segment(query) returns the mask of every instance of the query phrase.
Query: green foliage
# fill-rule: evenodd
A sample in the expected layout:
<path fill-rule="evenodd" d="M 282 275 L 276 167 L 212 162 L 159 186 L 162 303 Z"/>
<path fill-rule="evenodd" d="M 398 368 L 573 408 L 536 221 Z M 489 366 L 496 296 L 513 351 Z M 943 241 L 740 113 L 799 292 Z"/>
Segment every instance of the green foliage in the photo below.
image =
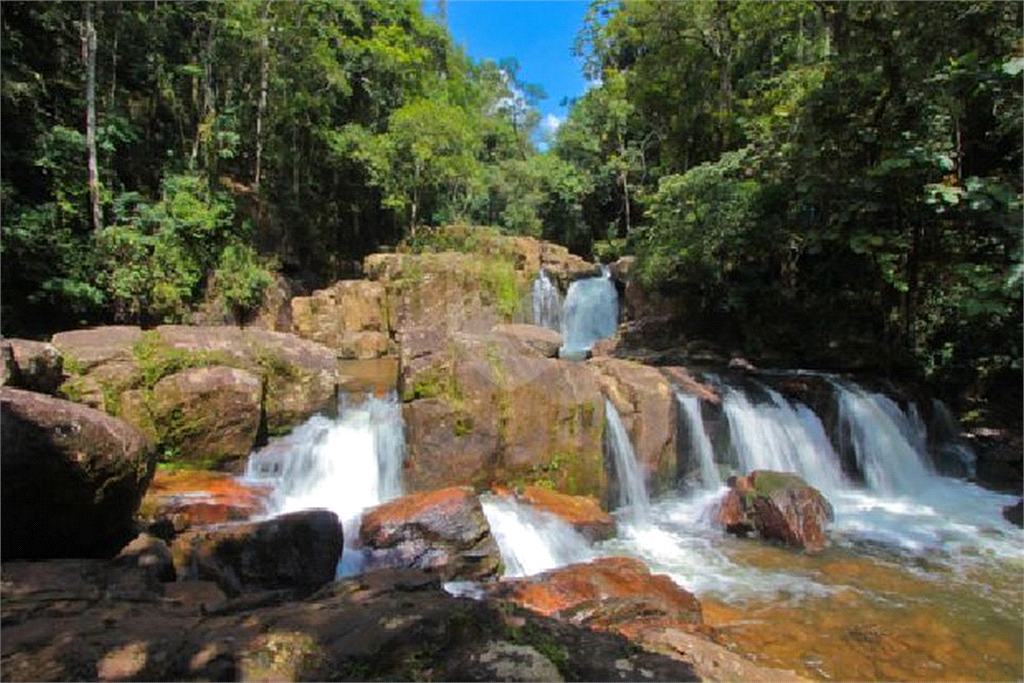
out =
<path fill-rule="evenodd" d="M 273 266 L 261 263 L 254 249 L 247 244 L 228 244 L 221 253 L 217 268 L 214 272 L 214 280 L 219 301 L 225 310 L 231 312 L 237 322 L 244 322 L 261 305 L 266 288 L 274 284 Z"/>
<path fill-rule="evenodd" d="M 522 295 L 519 289 L 517 276 L 513 264 L 509 261 L 501 259 L 489 259 L 482 264 L 481 278 L 485 291 L 489 294 L 501 315 L 507 320 L 512 320 L 513 316 L 519 311 Z"/>

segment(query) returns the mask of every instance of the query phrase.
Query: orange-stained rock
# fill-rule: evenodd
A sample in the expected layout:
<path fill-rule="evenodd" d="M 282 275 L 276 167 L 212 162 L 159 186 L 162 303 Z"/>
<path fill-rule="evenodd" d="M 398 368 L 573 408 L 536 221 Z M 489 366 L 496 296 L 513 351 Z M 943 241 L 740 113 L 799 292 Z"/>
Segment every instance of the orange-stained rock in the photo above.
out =
<path fill-rule="evenodd" d="M 718 405 L 721 403 L 721 398 L 712 386 L 702 383 L 697 380 L 683 367 L 672 366 L 661 368 L 662 372 L 680 389 L 684 392 L 698 397 L 713 404 Z"/>
<path fill-rule="evenodd" d="M 153 522 L 169 520 L 177 534 L 191 527 L 247 520 L 254 516 L 264 513 L 271 490 L 270 485 L 248 484 L 226 473 L 200 470 L 180 470 L 167 472 L 157 472 L 140 507 L 140 512 L 146 521 Z"/>
<path fill-rule="evenodd" d="M 573 496 L 537 486 L 528 485 L 517 495 L 517 499 L 543 511 L 554 514 L 575 528 L 579 533 L 592 542 L 606 540 L 615 536 L 616 530 L 615 521 L 606 511 L 602 510 L 594 498 L 587 496 Z M 494 490 L 499 495 L 503 495 L 500 491 Z"/>
<path fill-rule="evenodd" d="M 365 550 L 367 570 L 410 568 L 437 571 L 445 581 L 460 580 L 484 580 L 498 576 L 502 569 L 501 555 L 479 501 L 470 487 L 452 487 L 430 491 L 410 494 L 368 510 L 362 516 L 359 539 Z"/>
<path fill-rule="evenodd" d="M 696 598 L 665 575 L 654 574 L 639 560 L 624 557 L 598 558 L 591 562 L 571 565 L 533 576 L 503 581 L 495 593 L 522 606 L 547 616 L 591 627 L 617 630 L 641 618 L 656 618 L 667 619 L 674 623 L 697 625 L 702 623 L 701 607 Z"/>

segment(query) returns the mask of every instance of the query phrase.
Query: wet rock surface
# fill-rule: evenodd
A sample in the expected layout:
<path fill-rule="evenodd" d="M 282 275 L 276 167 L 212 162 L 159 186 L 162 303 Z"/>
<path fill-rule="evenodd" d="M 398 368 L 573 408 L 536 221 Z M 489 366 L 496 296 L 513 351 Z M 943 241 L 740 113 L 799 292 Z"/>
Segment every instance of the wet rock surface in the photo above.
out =
<path fill-rule="evenodd" d="M 615 536 L 616 526 L 614 518 L 600 507 L 596 499 L 586 496 L 572 496 L 534 485 L 528 485 L 514 493 L 507 491 L 499 491 L 539 510 L 553 514 L 576 529 L 583 537 L 592 542 L 596 542 L 609 539 Z"/>
<path fill-rule="evenodd" d="M 0 520 L 3 559 L 84 556 L 110 556 L 135 535 L 133 516 L 155 470 L 155 457 L 150 441 L 135 427 L 91 408 L 41 394 L 6 387 L 0 390 L 0 484 L 2 488 Z"/>
<path fill-rule="evenodd" d="M 463 580 L 474 581 L 496 578 L 501 572 L 501 555 L 479 501 L 470 487 L 455 487 L 405 496 L 368 510 L 363 514 L 360 530 L 360 540 L 367 557 L 367 570 L 388 569 L 417 569 L 435 572 L 445 581 Z"/>
<path fill-rule="evenodd" d="M 730 478 L 730 488 L 720 503 L 716 515 L 718 524 L 731 533 L 743 536 L 755 530 L 763 539 L 772 539 L 811 553 L 821 552 L 827 545 L 825 530 L 827 523 L 833 520 L 833 511 L 829 502 L 814 488 L 795 475 L 758 469 L 745 477 Z"/>
<path fill-rule="evenodd" d="M 244 521 L 265 512 L 272 488 L 270 484 L 260 485 L 244 482 L 227 473 L 201 470 L 156 471 L 140 506 L 139 515 L 143 523 L 151 527 L 163 529 L 163 535 L 170 537 L 194 527 Z"/>

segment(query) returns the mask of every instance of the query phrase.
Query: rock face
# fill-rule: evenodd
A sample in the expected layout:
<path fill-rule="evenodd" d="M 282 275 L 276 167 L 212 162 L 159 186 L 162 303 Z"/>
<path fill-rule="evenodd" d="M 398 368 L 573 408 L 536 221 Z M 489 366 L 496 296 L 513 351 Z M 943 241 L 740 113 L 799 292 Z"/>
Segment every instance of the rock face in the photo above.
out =
<path fill-rule="evenodd" d="M 180 453 L 177 461 L 215 469 L 227 462 L 246 457 L 255 445 L 261 419 L 262 384 L 260 378 L 246 371 L 225 367 L 213 367 L 188 369 L 162 379 L 154 386 L 148 412 L 155 427 L 153 437 L 158 434 L 175 445 Z"/>
<path fill-rule="evenodd" d="M 657 493 L 674 485 L 677 471 L 676 454 L 676 403 L 671 385 L 656 368 L 629 361 L 605 357 L 589 360 L 588 365 L 599 370 L 602 392 L 612 401 L 630 435 L 637 458 L 646 471 L 648 491 Z"/>
<path fill-rule="evenodd" d="M 744 535 L 755 529 L 762 538 L 778 540 L 787 545 L 803 549 L 808 553 L 818 553 L 826 547 L 825 525 L 833 519 L 833 511 L 829 502 L 814 488 L 795 475 L 764 470 L 757 470 L 744 477 L 730 479 L 730 487 L 719 507 L 717 515 L 718 523 L 731 533 Z"/>
<path fill-rule="evenodd" d="M 194 527 L 244 521 L 265 512 L 271 490 L 269 485 L 262 487 L 243 483 L 238 479 L 226 473 L 190 470 L 176 470 L 156 473 L 139 508 L 139 515 L 144 523 L 159 531 L 162 537 L 170 537 Z"/>
<path fill-rule="evenodd" d="M 392 353 L 387 316 L 387 293 L 383 283 L 364 280 L 337 281 L 331 288 L 316 291 L 309 297 L 296 297 L 291 300 L 291 315 L 294 333 L 301 337 L 314 341 L 336 350 L 339 358 L 360 360 L 378 358 Z"/>
<path fill-rule="evenodd" d="M 171 548 L 177 575 L 182 579 L 212 580 L 231 596 L 249 588 L 293 588 L 313 590 L 333 579 L 343 546 L 343 529 L 335 513 L 325 510 L 306 510 L 279 516 L 266 521 L 187 532 L 175 538 Z"/>
<path fill-rule="evenodd" d="M 3 387 L 0 391 L 0 476 L 2 511 L 2 553 L 5 561 L 16 558 L 81 557 L 112 555 L 134 536 L 133 516 L 156 467 L 152 444 L 137 428 L 92 409 L 37 393 Z"/>
<path fill-rule="evenodd" d="M 614 518 L 600 507 L 596 499 L 586 496 L 573 496 L 537 486 L 528 485 L 515 495 L 518 500 L 541 510 L 555 515 L 572 526 L 582 535 L 592 543 L 610 539 L 617 533 Z"/>
<path fill-rule="evenodd" d="M 2 385 L 48 394 L 55 393 L 63 381 L 63 358 L 57 348 L 48 343 L 21 339 L 7 339 L 0 341 L 0 354 L 2 354 Z"/>
<path fill-rule="evenodd" d="M 444 581 L 461 580 L 478 581 L 496 578 L 501 572 L 501 556 L 479 501 L 470 487 L 445 489 L 408 495 L 363 512 L 359 539 L 367 553 L 369 570 L 384 568 L 421 569 L 439 573 Z"/>
<path fill-rule="evenodd" d="M 504 336 L 455 333 L 447 338 L 431 330 L 418 334 L 407 334 L 403 340 L 402 382 L 408 450 L 405 478 L 409 490 L 427 490 L 444 486 L 471 484 L 483 490 L 493 483 L 546 481 L 562 492 L 593 495 L 603 501 L 607 488 L 601 444 L 605 410 L 595 374 L 582 364 L 523 355 Z"/>
<path fill-rule="evenodd" d="M 1005 506 L 1002 511 L 1003 515 L 1006 520 L 1019 527 L 1024 526 L 1024 499 L 1011 506 Z"/>
<path fill-rule="evenodd" d="M 118 586 L 130 580 L 105 562 L 4 562 L 0 613 L 4 626 L 0 678 L 6 681 L 138 680 L 142 681 L 279 680 L 552 680 L 677 681 L 698 680 L 688 664 L 640 649 L 619 635 L 575 627 L 548 619 L 512 605 L 447 596 L 438 583 L 410 573 L 384 582 L 378 573 L 338 582 L 298 601 L 280 591 L 261 591 L 229 601 L 209 582 L 192 581 L 146 586 L 127 597 Z"/>
<path fill-rule="evenodd" d="M 519 324 L 500 324 L 493 327 L 490 332 L 504 336 L 525 355 L 533 355 L 543 358 L 556 358 L 563 341 L 561 334 L 551 329 L 534 325 L 517 323 Z"/>

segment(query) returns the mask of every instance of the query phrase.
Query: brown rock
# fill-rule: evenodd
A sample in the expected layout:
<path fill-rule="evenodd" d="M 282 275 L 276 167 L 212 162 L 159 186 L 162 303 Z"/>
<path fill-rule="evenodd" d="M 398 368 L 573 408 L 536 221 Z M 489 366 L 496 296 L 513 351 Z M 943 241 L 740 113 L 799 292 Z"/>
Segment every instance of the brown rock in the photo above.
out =
<path fill-rule="evenodd" d="M 615 406 L 629 434 L 638 460 L 645 470 L 648 482 L 648 490 L 655 493 L 674 486 L 677 471 L 676 452 L 676 405 L 671 385 L 656 368 L 625 360 L 604 357 L 591 360 L 586 364 L 600 372 L 599 380 L 603 392 Z"/>
<path fill-rule="evenodd" d="M 729 531 L 743 535 L 753 526 L 762 538 L 779 540 L 788 545 L 803 549 L 808 553 L 818 553 L 826 547 L 825 525 L 833 519 L 832 507 L 822 494 L 794 474 L 757 470 L 747 476 L 730 480 L 731 489 L 720 504 L 717 520 Z"/>
<path fill-rule="evenodd" d="M 481 505 L 470 487 L 456 487 L 408 495 L 363 512 L 359 537 L 363 546 L 368 550 L 368 569 L 423 569 L 438 573 L 444 581 L 461 580 L 481 581 L 499 576 L 502 567 L 500 551 L 492 535 Z"/>
<path fill-rule="evenodd" d="M 115 563 L 130 568 L 136 568 L 140 570 L 152 580 L 164 582 L 175 580 L 176 576 L 172 555 L 170 549 L 162 539 L 143 533 L 134 539 L 119 552 L 115 559 Z"/>
<path fill-rule="evenodd" d="M 310 297 L 297 297 L 291 300 L 291 314 L 294 331 L 298 336 L 315 341 L 336 350 L 340 358 L 351 359 L 370 359 L 385 356 L 391 351 L 388 322 L 386 318 L 387 308 L 386 290 L 383 283 L 365 280 L 338 281 L 330 288 L 316 291 Z"/>
<path fill-rule="evenodd" d="M 186 532 L 175 539 L 171 547 L 178 576 L 185 579 L 213 580 L 231 596 L 247 588 L 290 588 L 312 590 L 334 579 L 343 544 L 342 526 L 335 513 L 325 510 L 315 509 L 286 514 L 264 521 Z"/>
<path fill-rule="evenodd" d="M 140 515 L 151 527 L 155 525 L 168 527 L 175 533 L 180 533 L 192 527 L 222 524 L 247 520 L 265 512 L 271 489 L 269 485 L 261 486 L 245 483 L 228 473 L 199 470 L 177 470 L 173 471 L 157 471 L 140 506 Z"/>
<path fill-rule="evenodd" d="M 500 324 L 492 327 L 492 333 L 506 337 L 513 346 L 522 354 L 544 358 L 555 358 L 563 342 L 562 335 L 555 331 L 547 328 L 529 324 L 515 323 L 517 324 Z"/>
<path fill-rule="evenodd" d="M 710 385 L 701 383 L 694 378 L 685 368 L 673 366 L 660 368 L 661 370 L 675 386 L 685 393 L 697 396 L 702 400 L 707 401 L 715 405 L 720 405 L 721 398 L 715 389 Z"/>
<path fill-rule="evenodd" d="M 572 526 L 586 538 L 592 542 L 607 540 L 615 536 L 616 532 L 615 521 L 606 511 L 602 510 L 594 498 L 586 496 L 571 496 L 537 486 L 527 485 L 515 498 L 534 507 L 557 516 Z"/>
<path fill-rule="evenodd" d="M 4 559 L 112 555 L 134 536 L 133 516 L 156 467 L 152 445 L 140 431 L 124 422 L 84 406 L 32 392 L 5 388 L 0 389 L 0 460 L 2 492 L 2 551 Z"/>
<path fill-rule="evenodd" d="M 61 388 L 62 394 L 71 400 L 102 410 L 112 412 L 112 406 L 107 406 L 108 395 L 117 393 L 116 388 L 127 386 L 138 373 L 138 366 L 132 349 L 142 338 L 142 329 L 134 326 L 104 326 L 93 328 L 63 332 L 53 335 L 51 342 L 65 358 L 64 369 L 73 375 Z"/>
<path fill-rule="evenodd" d="M 613 629 L 641 617 L 657 617 L 669 619 L 676 623 L 699 625 L 702 621 L 700 604 L 693 595 L 673 582 L 668 576 L 651 573 L 641 561 L 624 557 L 610 557 L 567 566 L 529 577 L 504 580 L 496 590 L 498 595 L 543 615 L 594 628 Z"/>
<path fill-rule="evenodd" d="M 7 338 L 0 342 L 0 349 L 3 359 L 3 385 L 49 394 L 54 394 L 63 382 L 63 358 L 55 346 L 49 343 L 20 339 Z"/>

